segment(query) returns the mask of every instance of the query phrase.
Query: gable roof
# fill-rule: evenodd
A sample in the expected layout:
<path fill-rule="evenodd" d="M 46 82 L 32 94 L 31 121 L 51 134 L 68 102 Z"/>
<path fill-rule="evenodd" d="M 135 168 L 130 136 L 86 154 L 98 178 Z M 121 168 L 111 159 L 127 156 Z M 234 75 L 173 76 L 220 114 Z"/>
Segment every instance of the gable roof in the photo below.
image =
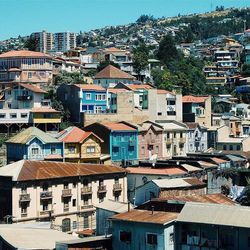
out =
<path fill-rule="evenodd" d="M 175 131 L 183 130 L 183 131 L 188 129 L 187 125 L 184 123 L 173 120 L 156 120 L 155 122 L 161 126 L 162 126 L 164 130 L 169 131 L 167 130 L 172 131 L 173 131 L 177 130 Z"/>
<path fill-rule="evenodd" d="M 144 89 L 144 90 L 153 89 L 153 87 L 151 85 L 147 84 L 130 84 L 126 85 L 128 88 L 134 91 Z"/>
<path fill-rule="evenodd" d="M 60 141 L 39 129 L 35 127 L 30 127 L 28 128 L 14 136 L 9 139 L 6 143 L 25 144 L 26 144 L 31 140 L 34 138 L 38 138 L 44 143 L 60 143 Z"/>
<path fill-rule="evenodd" d="M 132 125 L 127 124 L 129 123 L 117 122 L 110 122 L 106 123 L 101 123 L 101 125 L 102 125 L 108 129 L 114 131 L 134 131 L 138 130 Z"/>
<path fill-rule="evenodd" d="M 105 91 L 105 90 L 102 86 L 94 84 L 74 84 L 74 86 L 76 86 L 81 89 L 84 90 L 92 90 L 96 91 L 94 90 L 101 91 Z"/>
<path fill-rule="evenodd" d="M 181 212 L 178 216 L 177 221 L 181 222 L 198 223 L 205 224 L 222 225 L 235 227 L 239 227 L 250 228 L 250 207 L 240 206 L 224 205 L 216 204 L 192 203 L 187 202 Z"/>
<path fill-rule="evenodd" d="M 154 211 L 152 214 L 152 211 L 135 209 L 128 212 L 116 215 L 115 215 L 110 219 L 114 220 L 118 220 L 131 222 L 148 223 L 156 224 L 160 224 L 165 225 L 177 219 L 178 213 L 170 212 Z"/>
<path fill-rule="evenodd" d="M 135 77 L 117 68 L 112 65 L 109 65 L 95 75 L 95 79 L 103 79 L 101 78 L 108 79 L 127 79 L 134 80 L 135 78 Z"/>
<path fill-rule="evenodd" d="M 12 176 L 12 181 L 23 181 L 36 180 L 53 179 L 66 177 L 83 176 L 100 175 L 105 174 L 126 173 L 126 170 L 120 167 L 110 165 L 96 164 L 82 164 L 65 162 L 45 161 L 38 161 L 22 160 L 5 166 L 0 169 L 0 176 Z"/>
<path fill-rule="evenodd" d="M 19 83 L 18 85 L 22 86 L 23 87 L 32 91 L 32 92 L 39 93 L 47 93 L 46 91 L 42 89 L 37 86 L 30 84 Z"/>
<path fill-rule="evenodd" d="M 209 96 L 194 96 L 188 95 L 190 96 L 183 96 L 182 98 L 182 102 L 185 103 L 201 103 L 205 102 L 208 97 Z"/>
<path fill-rule="evenodd" d="M 84 131 L 77 127 L 73 126 L 72 127 L 68 127 L 68 128 L 60 132 L 57 138 L 59 138 L 57 139 L 66 143 L 79 143 L 83 141 L 91 135 L 95 136 L 98 139 L 102 142 L 104 141 L 92 132 L 88 132 Z"/>
<path fill-rule="evenodd" d="M 4 53 L 0 55 L 0 58 L 17 57 L 39 57 L 43 58 L 45 57 L 48 58 L 52 58 L 49 55 L 39 52 L 25 50 L 21 50 L 17 51 L 13 50 L 14 51 L 11 51 Z"/>

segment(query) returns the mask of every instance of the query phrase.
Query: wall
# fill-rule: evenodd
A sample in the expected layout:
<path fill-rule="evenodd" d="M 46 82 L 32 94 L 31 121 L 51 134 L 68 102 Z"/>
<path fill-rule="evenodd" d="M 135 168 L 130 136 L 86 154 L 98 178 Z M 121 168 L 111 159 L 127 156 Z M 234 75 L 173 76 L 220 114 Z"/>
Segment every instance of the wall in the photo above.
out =
<path fill-rule="evenodd" d="M 81 148 L 81 158 L 82 160 L 87 159 L 96 159 L 96 160 L 100 159 L 101 155 L 101 145 L 100 140 L 95 137 L 96 136 L 91 135 L 82 143 Z M 88 147 L 91 146 L 95 148 L 95 152 L 93 153 L 87 153 L 87 147 Z"/>

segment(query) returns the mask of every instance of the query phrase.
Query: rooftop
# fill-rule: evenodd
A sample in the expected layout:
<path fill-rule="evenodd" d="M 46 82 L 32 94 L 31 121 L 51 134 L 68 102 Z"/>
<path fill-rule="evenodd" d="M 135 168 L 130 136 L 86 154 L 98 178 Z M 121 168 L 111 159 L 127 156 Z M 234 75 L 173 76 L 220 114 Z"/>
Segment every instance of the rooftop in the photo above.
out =
<path fill-rule="evenodd" d="M 83 90 L 87 90 L 100 91 L 105 91 L 105 90 L 102 86 L 94 84 L 76 84 L 74 85 Z"/>
<path fill-rule="evenodd" d="M 13 50 L 14 51 L 11 51 L 4 53 L 0 55 L 0 58 L 19 57 L 32 57 L 32 58 L 36 57 L 36 58 L 38 57 L 45 58 L 43 57 L 50 58 L 50 56 L 46 54 L 39 52 L 30 51 L 26 50 L 21 50 L 17 51 Z"/>
<path fill-rule="evenodd" d="M 128 212 L 112 216 L 112 220 L 118 220 L 131 222 L 148 223 L 156 224 L 160 224 L 164 225 L 177 219 L 178 213 L 169 212 L 165 212 L 155 211 L 152 213 L 152 211 L 144 210 L 136 210 L 136 209 Z"/>
<path fill-rule="evenodd" d="M 135 80 L 135 77 L 111 65 L 109 65 L 102 70 L 96 74 L 95 79 L 103 79 L 101 78 L 108 79 L 126 79 Z"/>
<path fill-rule="evenodd" d="M 120 122 L 111 122 L 107 123 L 101 123 L 103 126 L 111 130 L 116 131 L 136 131 L 136 127 L 135 129 L 132 125 L 130 126 L 127 124 Z"/>
<path fill-rule="evenodd" d="M 19 83 L 19 87 L 20 86 L 27 89 L 31 90 L 32 92 L 39 93 L 47 93 L 47 92 L 37 86 L 30 84 Z"/>
<path fill-rule="evenodd" d="M 64 162 L 44 161 L 37 161 L 21 160 L 5 166 L 0 169 L 0 176 L 8 176 L 12 177 L 13 181 L 27 181 L 34 180 L 53 179 L 65 177 L 84 176 L 100 175 L 109 174 L 122 173 L 126 173 L 126 170 L 122 168 L 116 166 L 99 164 L 88 164 L 68 163 Z"/>
<path fill-rule="evenodd" d="M 153 89 L 153 87 L 147 84 L 128 84 L 127 87 L 132 90 L 134 91 L 144 89 L 144 90 Z"/>
<path fill-rule="evenodd" d="M 59 143 L 60 141 L 46 133 L 39 129 L 35 127 L 30 127 L 26 129 L 12 137 L 7 141 L 7 143 L 24 144 L 25 144 L 29 143 L 32 139 L 36 138 L 40 139 L 43 143 Z"/>
<path fill-rule="evenodd" d="M 187 171 L 180 169 L 182 168 L 177 167 L 161 168 L 157 169 L 153 168 L 139 167 L 128 167 L 127 170 L 129 173 L 134 174 L 141 174 L 158 175 L 182 175 L 187 173 Z"/>
<path fill-rule="evenodd" d="M 187 202 L 181 212 L 178 216 L 177 221 L 180 222 L 199 223 L 203 224 L 222 225 L 235 227 L 239 227 L 250 228 L 250 207 L 226 205 L 203 203 L 191 203 Z"/>
<path fill-rule="evenodd" d="M 201 103 L 205 102 L 208 97 L 209 96 L 194 96 L 188 95 L 190 96 L 183 96 L 182 98 L 182 102 L 185 103 Z"/>
<path fill-rule="evenodd" d="M 112 200 L 105 200 L 105 201 L 96 205 L 95 206 L 95 207 L 100 208 L 104 210 L 110 211 L 118 213 L 123 213 L 127 211 L 128 211 L 128 203 L 114 201 Z M 133 207 L 131 203 L 130 206 L 131 209 Z"/>

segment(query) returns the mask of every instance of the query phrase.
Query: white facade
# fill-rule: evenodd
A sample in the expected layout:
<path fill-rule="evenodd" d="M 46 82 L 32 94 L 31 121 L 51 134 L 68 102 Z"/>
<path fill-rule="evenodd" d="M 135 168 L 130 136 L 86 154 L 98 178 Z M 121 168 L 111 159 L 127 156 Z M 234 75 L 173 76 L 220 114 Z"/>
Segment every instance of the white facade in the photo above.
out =
<path fill-rule="evenodd" d="M 76 47 L 76 34 L 71 32 L 61 32 L 59 33 L 55 33 L 54 36 L 54 48 L 55 52 L 65 52 Z"/>

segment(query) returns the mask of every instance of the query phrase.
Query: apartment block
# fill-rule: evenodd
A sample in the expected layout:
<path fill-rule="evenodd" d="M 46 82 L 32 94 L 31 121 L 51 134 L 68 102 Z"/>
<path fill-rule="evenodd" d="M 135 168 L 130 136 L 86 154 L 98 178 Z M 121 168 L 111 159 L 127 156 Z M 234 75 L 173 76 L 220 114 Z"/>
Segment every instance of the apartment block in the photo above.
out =
<path fill-rule="evenodd" d="M 67 52 L 68 50 L 73 49 L 76 47 L 76 34 L 71 32 L 61 32 L 57 33 L 54 33 L 54 48 L 55 52 Z"/>

